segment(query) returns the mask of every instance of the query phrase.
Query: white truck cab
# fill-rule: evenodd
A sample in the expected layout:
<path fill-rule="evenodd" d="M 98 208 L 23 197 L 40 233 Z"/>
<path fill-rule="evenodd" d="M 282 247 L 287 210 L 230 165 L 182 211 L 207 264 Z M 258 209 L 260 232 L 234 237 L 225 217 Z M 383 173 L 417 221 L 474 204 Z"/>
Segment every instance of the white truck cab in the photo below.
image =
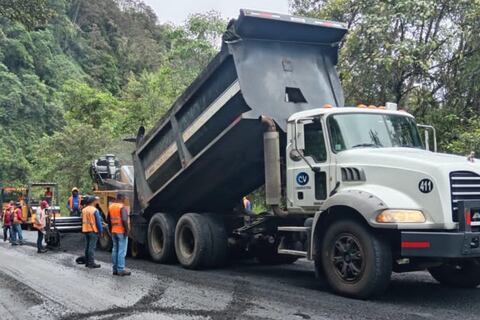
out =
<path fill-rule="evenodd" d="M 478 261 L 480 254 L 480 163 L 471 157 L 442 154 L 426 150 L 413 115 L 404 111 L 388 110 L 382 107 L 353 107 L 335 108 L 327 107 L 295 113 L 288 119 L 286 155 L 286 205 L 290 215 L 314 214 L 314 220 L 305 227 L 310 239 L 307 256 L 317 262 L 317 272 L 326 273 L 330 285 L 339 293 L 360 297 L 368 295 L 387 284 L 376 283 L 374 288 L 365 281 L 365 272 L 371 267 L 369 272 L 382 274 L 382 268 L 398 271 L 408 271 L 428 268 L 434 277 L 441 282 L 462 287 L 475 286 L 480 283 L 480 265 Z M 382 267 L 371 265 L 372 259 L 392 260 Z"/>

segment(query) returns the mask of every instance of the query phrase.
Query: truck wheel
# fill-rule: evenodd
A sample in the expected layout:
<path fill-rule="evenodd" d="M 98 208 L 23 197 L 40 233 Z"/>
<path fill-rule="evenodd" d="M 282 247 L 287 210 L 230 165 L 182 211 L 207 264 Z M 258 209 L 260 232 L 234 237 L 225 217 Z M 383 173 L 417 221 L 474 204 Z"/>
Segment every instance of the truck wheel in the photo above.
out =
<path fill-rule="evenodd" d="M 202 215 L 194 213 L 183 214 L 177 224 L 175 234 L 175 248 L 178 259 L 182 266 L 189 269 L 200 269 L 206 267 L 217 267 L 224 263 L 226 259 L 227 247 L 227 242 L 225 229 L 222 225 L 220 220 L 213 216 L 208 214 Z"/>
<path fill-rule="evenodd" d="M 462 288 L 476 288 L 480 283 L 480 261 L 477 259 L 473 259 L 471 260 L 467 260 L 455 263 L 449 263 L 436 267 L 430 268 L 428 269 L 433 278 L 443 285 L 451 287 Z"/>
<path fill-rule="evenodd" d="M 298 257 L 289 255 L 279 254 L 277 251 L 277 245 L 258 244 L 251 247 L 251 250 L 257 261 L 262 264 L 267 265 L 294 264 L 298 259 Z"/>
<path fill-rule="evenodd" d="M 387 242 L 383 241 L 375 235 L 363 224 L 354 220 L 344 220 L 335 222 L 327 228 L 321 246 L 321 252 L 316 252 L 321 258 L 321 267 L 328 283 L 332 290 L 339 294 L 356 298 L 365 299 L 380 294 L 386 290 L 390 280 L 392 269 L 392 258 L 391 249 Z"/>
<path fill-rule="evenodd" d="M 101 250 L 106 251 L 111 251 L 113 246 L 113 244 L 111 236 L 109 232 L 105 231 L 104 231 L 98 240 L 98 245 Z"/>
<path fill-rule="evenodd" d="M 203 216 L 208 220 L 208 224 L 210 229 L 211 237 L 211 250 L 210 257 L 207 262 L 207 267 L 220 267 L 226 264 L 228 253 L 228 238 L 225 226 L 223 222 L 220 217 L 213 214 L 204 214 Z"/>
<path fill-rule="evenodd" d="M 48 231 L 45 236 L 45 241 L 48 247 L 55 248 L 60 246 L 60 233 L 57 231 Z"/>
<path fill-rule="evenodd" d="M 162 213 L 156 213 L 150 220 L 148 228 L 148 250 L 153 261 L 160 263 L 169 263 L 173 261 L 175 257 L 174 245 L 175 225 L 175 221 L 173 216 Z"/>

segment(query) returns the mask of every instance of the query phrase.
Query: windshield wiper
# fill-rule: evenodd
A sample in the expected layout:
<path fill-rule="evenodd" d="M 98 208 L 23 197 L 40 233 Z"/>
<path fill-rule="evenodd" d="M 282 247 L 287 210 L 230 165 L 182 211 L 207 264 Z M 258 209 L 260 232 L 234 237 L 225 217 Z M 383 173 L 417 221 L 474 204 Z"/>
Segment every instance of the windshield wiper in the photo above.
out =
<path fill-rule="evenodd" d="M 352 147 L 352 149 L 355 148 L 368 147 L 372 147 L 379 148 L 379 145 L 378 144 L 368 143 L 361 143 L 363 144 L 358 144 Z"/>

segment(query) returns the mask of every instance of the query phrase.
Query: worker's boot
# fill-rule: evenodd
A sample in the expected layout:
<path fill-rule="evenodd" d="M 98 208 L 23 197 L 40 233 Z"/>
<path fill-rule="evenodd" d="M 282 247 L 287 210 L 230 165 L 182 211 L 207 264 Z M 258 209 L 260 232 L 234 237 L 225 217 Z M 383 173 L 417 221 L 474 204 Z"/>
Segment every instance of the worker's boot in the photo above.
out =
<path fill-rule="evenodd" d="M 92 263 L 87 265 L 86 264 L 87 268 L 92 268 L 92 269 L 96 268 L 100 268 L 101 266 L 100 264 Z"/>
<path fill-rule="evenodd" d="M 43 249 L 38 249 L 37 252 L 38 253 L 42 254 L 40 253 L 46 253 L 48 250 L 45 248 L 41 248 Z"/>
<path fill-rule="evenodd" d="M 126 269 L 122 271 L 118 271 L 118 276 L 129 276 L 131 275 L 131 271 L 127 269 Z"/>

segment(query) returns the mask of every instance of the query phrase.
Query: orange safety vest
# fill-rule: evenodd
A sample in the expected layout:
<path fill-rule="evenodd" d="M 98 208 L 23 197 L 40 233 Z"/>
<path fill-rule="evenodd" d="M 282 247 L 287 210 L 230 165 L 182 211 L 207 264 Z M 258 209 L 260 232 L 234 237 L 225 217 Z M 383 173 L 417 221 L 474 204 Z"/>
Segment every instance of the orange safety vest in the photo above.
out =
<path fill-rule="evenodd" d="M 70 209 L 73 209 L 73 196 L 71 196 L 68 198 L 68 202 Z M 78 207 L 81 211 L 82 209 L 82 204 L 81 206 L 82 196 L 78 195 Z"/>
<path fill-rule="evenodd" d="M 124 234 L 126 231 L 122 222 L 121 211 L 124 206 L 122 203 L 112 203 L 109 207 L 109 215 L 111 223 L 111 232 L 114 234 Z"/>
<path fill-rule="evenodd" d="M 19 217 L 18 212 L 19 210 L 20 212 L 20 218 L 22 215 L 22 209 L 18 208 L 16 208 L 13 212 L 13 224 L 21 224 L 23 221 L 21 217 L 19 220 L 18 215 Z"/>
<path fill-rule="evenodd" d="M 88 233 L 93 232 L 98 233 L 98 231 L 96 223 L 95 213 L 97 209 L 92 206 L 88 206 L 83 209 L 82 210 L 82 232 L 84 233 Z"/>

